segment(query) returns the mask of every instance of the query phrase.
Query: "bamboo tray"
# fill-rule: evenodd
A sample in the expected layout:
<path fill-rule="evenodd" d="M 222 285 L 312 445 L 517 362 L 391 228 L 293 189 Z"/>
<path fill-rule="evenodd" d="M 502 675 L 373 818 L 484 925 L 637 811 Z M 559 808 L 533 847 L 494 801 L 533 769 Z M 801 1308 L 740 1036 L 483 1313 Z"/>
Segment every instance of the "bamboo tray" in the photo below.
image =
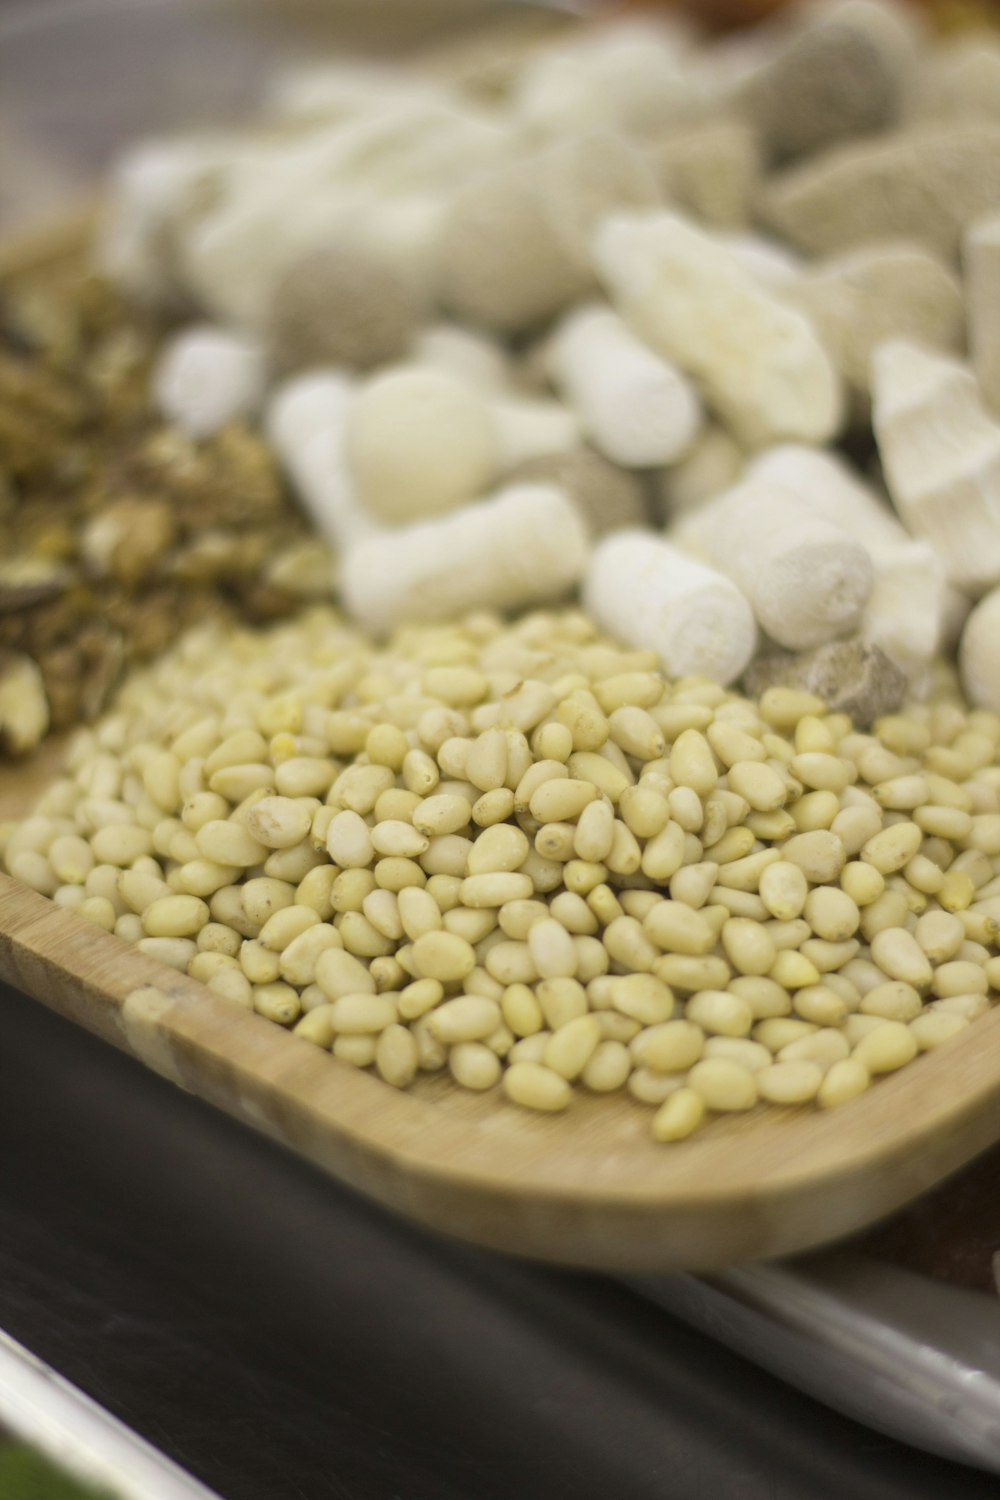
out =
<path fill-rule="evenodd" d="M 162 1075 L 299 1153 L 346 1184 L 429 1227 L 494 1249 L 583 1267 L 638 1272 L 704 1269 L 791 1253 L 847 1235 L 908 1202 L 1000 1138 L 1000 1009 L 992 1010 L 956 1042 L 922 1059 L 836 1112 L 762 1110 L 718 1120 L 688 1142 L 664 1148 L 648 1139 L 648 1111 L 626 1098 L 577 1098 L 562 1117 L 535 1117 L 504 1101 L 497 1089 L 477 1096 L 430 1076 L 402 1094 L 145 956 L 3 875 L 0 879 L 0 977 L 133 1056 Z M 12 774 L 0 810 L 10 812 Z"/>
<path fill-rule="evenodd" d="M 763 1110 L 717 1120 L 682 1145 L 658 1146 L 648 1138 L 649 1111 L 625 1098 L 577 1098 L 563 1117 L 536 1117 L 504 1101 L 498 1089 L 476 1096 L 435 1077 L 423 1077 L 401 1094 L 136 951 L 0 874 L 0 977 L 140 1060 L 162 1075 L 285 1145 L 362 1193 L 432 1228 L 491 1248 L 571 1265 L 629 1272 L 701 1270 L 792 1253 L 848 1235 L 906 1204 L 1000 1139 L 1000 1007 L 949 1046 L 925 1057 L 838 1111 Z M 23 816 L 59 763 L 60 747 L 51 742 L 30 762 L 0 769 L 0 818 Z M 0 248 L 0 270 L 7 271 L 74 248 L 89 221 L 86 209 L 59 232 Z"/>

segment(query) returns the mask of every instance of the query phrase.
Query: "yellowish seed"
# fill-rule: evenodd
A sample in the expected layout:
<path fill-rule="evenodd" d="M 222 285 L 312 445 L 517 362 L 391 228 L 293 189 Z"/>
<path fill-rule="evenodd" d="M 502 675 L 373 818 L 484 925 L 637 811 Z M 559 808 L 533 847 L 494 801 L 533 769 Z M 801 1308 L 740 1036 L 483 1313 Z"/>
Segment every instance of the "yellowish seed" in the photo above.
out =
<path fill-rule="evenodd" d="M 509 1066 L 503 1074 L 502 1085 L 507 1097 L 522 1107 L 545 1112 L 557 1112 L 566 1108 L 572 1100 L 572 1089 L 564 1077 L 538 1062 L 518 1061 Z"/>

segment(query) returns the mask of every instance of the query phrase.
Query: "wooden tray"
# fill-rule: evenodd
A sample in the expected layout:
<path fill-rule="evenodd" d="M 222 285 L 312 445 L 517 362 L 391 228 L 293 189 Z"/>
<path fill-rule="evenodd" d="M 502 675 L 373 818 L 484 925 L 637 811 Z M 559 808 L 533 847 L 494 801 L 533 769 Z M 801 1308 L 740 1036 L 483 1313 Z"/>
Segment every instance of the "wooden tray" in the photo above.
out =
<path fill-rule="evenodd" d="M 0 976 L 182 1086 L 279 1141 L 365 1194 L 435 1229 L 497 1249 L 579 1266 L 646 1272 L 711 1268 L 798 1251 L 856 1231 L 918 1196 L 1000 1138 L 1000 1007 L 958 1039 L 834 1113 L 769 1109 L 717 1120 L 683 1145 L 657 1146 L 648 1137 L 650 1111 L 625 1098 L 577 1098 L 563 1117 L 537 1117 L 508 1104 L 497 1090 L 474 1096 L 441 1078 L 423 1077 L 404 1095 L 154 961 L 8 878 L 0 875 Z M 50 742 L 33 761 L 0 769 L 0 819 L 24 815 L 59 763 L 60 747 Z M 8 272 L 72 250 L 86 230 L 92 206 L 57 232 L 0 248 L 0 269 Z"/>
<path fill-rule="evenodd" d="M 157 1072 L 287 1146 L 359 1191 L 435 1229 L 496 1249 L 585 1267 L 652 1272 L 710 1268 L 798 1251 L 855 1231 L 908 1202 L 1000 1138 L 1000 1007 L 975 1023 L 958 1041 L 925 1057 L 836 1112 L 770 1109 L 719 1119 L 687 1143 L 659 1146 L 648 1138 L 649 1111 L 626 1098 L 577 1098 L 562 1117 L 536 1117 L 504 1101 L 498 1089 L 477 1096 L 430 1076 L 402 1094 L 152 960 L 5 876 L 0 876 L 0 977 L 142 1061 Z M 27 768 L 3 777 L 0 814 L 29 803 L 25 782 L 38 774 Z"/>

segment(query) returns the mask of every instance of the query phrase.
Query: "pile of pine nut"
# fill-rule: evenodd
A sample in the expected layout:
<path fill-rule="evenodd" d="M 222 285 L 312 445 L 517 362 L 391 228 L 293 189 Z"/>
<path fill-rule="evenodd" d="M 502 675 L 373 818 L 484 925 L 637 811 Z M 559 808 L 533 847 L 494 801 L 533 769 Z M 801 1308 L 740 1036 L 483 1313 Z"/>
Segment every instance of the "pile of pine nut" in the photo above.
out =
<path fill-rule="evenodd" d="M 419 1073 L 446 1070 L 465 1089 L 493 1089 L 531 1110 L 562 1110 L 582 1090 L 628 1094 L 652 1109 L 652 1136 L 666 1142 L 688 1136 L 706 1116 L 770 1104 L 836 1106 L 967 1028 L 1000 986 L 1000 716 L 943 695 L 861 731 L 810 694 L 775 686 L 756 702 L 700 677 L 665 681 L 654 654 L 615 646 L 579 611 L 531 613 L 513 623 L 482 613 L 448 625 L 405 626 L 380 648 L 324 607 L 263 632 L 201 628 L 122 689 L 113 711 L 72 745 L 66 769 L 25 821 L 2 830 L 9 873 L 71 910 L 349 1063 L 405 1089 Z"/>

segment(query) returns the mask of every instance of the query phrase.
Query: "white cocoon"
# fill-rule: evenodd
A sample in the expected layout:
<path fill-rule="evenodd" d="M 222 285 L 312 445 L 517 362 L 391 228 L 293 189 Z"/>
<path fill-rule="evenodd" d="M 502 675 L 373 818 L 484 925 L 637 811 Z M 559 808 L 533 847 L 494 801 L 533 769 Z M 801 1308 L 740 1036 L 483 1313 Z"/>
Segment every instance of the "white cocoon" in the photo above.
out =
<path fill-rule="evenodd" d="M 213 325 L 197 325 L 180 331 L 171 338 L 161 354 L 152 377 L 152 396 L 161 415 L 195 440 L 210 435 L 234 419 L 251 414 L 263 400 L 266 376 L 264 354 L 255 342 Z"/>
<path fill-rule="evenodd" d="M 358 501 L 344 462 L 343 437 L 346 418 L 354 393 L 353 381 L 337 370 L 309 373 L 291 380 L 276 390 L 265 415 L 265 431 L 301 503 L 321 535 L 342 550 L 379 529 L 377 523 Z"/>
<path fill-rule="evenodd" d="M 596 545 L 583 590 L 584 605 L 602 627 L 638 648 L 656 650 L 668 677 L 700 673 L 726 685 L 742 674 L 755 652 L 757 635 L 752 608 L 732 580 L 703 565 L 645 530 L 622 530 L 610 534 Z"/>
<path fill-rule="evenodd" d="M 607 216 L 592 239 L 594 267 L 616 307 L 650 345 L 699 381 L 707 399 L 741 442 L 753 447 L 785 439 L 824 443 L 836 433 L 843 417 L 843 392 L 838 374 L 806 318 L 761 286 L 724 244 L 675 213 L 615 213 Z"/>
<path fill-rule="evenodd" d="M 402 523 L 445 512 L 479 495 L 494 481 L 498 463 L 496 426 L 488 401 L 481 393 L 450 373 L 425 365 L 402 365 L 380 372 L 361 387 L 348 413 L 345 446 L 349 471 L 363 503 L 384 522 Z"/>
<path fill-rule="evenodd" d="M 792 490 L 770 479 L 748 478 L 684 519 L 685 546 L 689 543 L 737 583 L 750 602 L 760 625 L 776 642 L 793 650 L 806 650 L 856 630 L 874 583 L 873 561 L 864 546 L 843 528 L 818 515 Z"/>
<path fill-rule="evenodd" d="M 552 601 L 571 588 L 583 574 L 589 554 L 589 538 L 583 520 L 565 492 L 554 485 L 523 483 L 508 486 L 489 499 L 469 504 L 445 516 L 381 534 L 363 541 L 349 551 L 342 567 L 342 595 L 347 610 L 365 627 L 380 635 L 403 622 L 446 620 L 472 610 L 512 610 Z"/>
<path fill-rule="evenodd" d="M 550 369 L 557 386 L 578 413 L 589 438 L 607 458 L 625 467 L 647 467 L 673 463 L 690 447 L 701 425 L 701 406 L 690 383 L 680 371 L 639 340 L 612 309 L 594 303 L 569 313 L 556 331 L 549 348 Z"/>

